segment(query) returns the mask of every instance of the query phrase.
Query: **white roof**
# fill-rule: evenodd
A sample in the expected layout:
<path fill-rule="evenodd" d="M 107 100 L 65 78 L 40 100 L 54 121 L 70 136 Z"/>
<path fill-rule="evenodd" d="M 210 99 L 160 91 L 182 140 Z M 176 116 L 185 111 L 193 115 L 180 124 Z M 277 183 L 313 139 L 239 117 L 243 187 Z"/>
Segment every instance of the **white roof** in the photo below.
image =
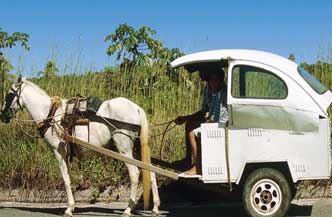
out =
<path fill-rule="evenodd" d="M 276 69 L 286 74 L 296 81 L 301 86 L 305 89 L 308 94 L 312 97 L 321 108 L 327 118 L 327 114 L 326 110 L 332 101 L 332 94 L 329 90 L 324 94 L 319 94 L 312 89 L 309 85 L 300 75 L 297 71 L 297 64 L 281 56 L 266 52 L 253 50 L 233 49 L 224 49 L 222 50 L 215 50 L 200 52 L 195 53 L 183 56 L 174 60 L 171 64 L 172 67 L 175 68 L 192 64 L 197 63 L 210 62 L 219 61 L 223 59 L 229 59 L 251 61 L 267 65 Z"/>
<path fill-rule="evenodd" d="M 217 61 L 223 59 L 229 59 L 227 58 L 238 60 L 244 60 L 253 61 L 265 64 L 276 68 L 282 71 L 286 72 L 292 69 L 292 70 L 298 66 L 297 64 L 291 61 L 286 58 L 270 53 L 266 52 L 253 50 L 235 49 L 224 49 L 222 50 L 215 50 L 200 52 L 195 53 L 186 55 L 176 59 L 171 64 L 172 67 L 175 68 L 182 66 L 187 65 L 194 63 Z"/>

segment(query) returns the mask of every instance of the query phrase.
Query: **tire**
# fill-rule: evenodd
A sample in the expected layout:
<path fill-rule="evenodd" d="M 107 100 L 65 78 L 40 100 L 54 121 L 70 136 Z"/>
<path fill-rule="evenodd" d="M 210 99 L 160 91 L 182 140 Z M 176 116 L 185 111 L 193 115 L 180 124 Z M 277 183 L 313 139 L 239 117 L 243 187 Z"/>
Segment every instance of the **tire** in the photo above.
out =
<path fill-rule="evenodd" d="M 244 184 L 243 192 L 242 197 L 244 207 L 248 215 L 252 217 L 284 217 L 286 214 L 290 205 L 292 195 L 290 186 L 287 179 L 282 173 L 275 169 L 269 168 L 262 168 L 254 171 L 249 175 Z"/>

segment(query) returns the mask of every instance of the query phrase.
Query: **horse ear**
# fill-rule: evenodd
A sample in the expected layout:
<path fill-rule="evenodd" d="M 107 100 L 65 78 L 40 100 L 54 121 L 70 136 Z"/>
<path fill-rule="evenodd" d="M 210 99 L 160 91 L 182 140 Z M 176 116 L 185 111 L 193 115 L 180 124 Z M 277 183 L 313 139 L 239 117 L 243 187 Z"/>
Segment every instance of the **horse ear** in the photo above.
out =
<path fill-rule="evenodd" d="M 22 75 L 20 74 L 18 78 L 18 82 L 16 83 L 21 83 L 22 81 Z"/>

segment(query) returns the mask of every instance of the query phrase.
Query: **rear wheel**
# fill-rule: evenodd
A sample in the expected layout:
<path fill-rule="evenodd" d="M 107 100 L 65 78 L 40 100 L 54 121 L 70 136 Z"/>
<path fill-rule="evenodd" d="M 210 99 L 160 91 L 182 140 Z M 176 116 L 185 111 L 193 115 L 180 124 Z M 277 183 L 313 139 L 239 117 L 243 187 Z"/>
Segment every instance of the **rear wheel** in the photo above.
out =
<path fill-rule="evenodd" d="M 282 173 L 275 169 L 269 168 L 264 168 L 253 171 L 245 182 L 243 192 L 243 203 L 246 210 L 249 215 L 253 217 L 284 217 L 288 209 L 290 204 L 291 198 L 291 190 L 288 182 L 286 178 Z"/>

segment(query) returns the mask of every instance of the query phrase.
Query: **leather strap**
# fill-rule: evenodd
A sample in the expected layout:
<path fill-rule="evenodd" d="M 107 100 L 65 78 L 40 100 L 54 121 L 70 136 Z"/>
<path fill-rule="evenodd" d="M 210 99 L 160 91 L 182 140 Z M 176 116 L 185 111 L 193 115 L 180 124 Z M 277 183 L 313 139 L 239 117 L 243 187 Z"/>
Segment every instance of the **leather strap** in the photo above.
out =
<path fill-rule="evenodd" d="M 51 103 L 49 112 L 46 119 L 41 122 L 37 123 L 37 130 L 38 130 L 40 135 L 43 137 L 48 129 L 52 126 L 51 123 L 54 119 L 53 118 L 57 109 L 62 105 L 61 99 L 59 96 L 55 96 L 51 98 Z"/>
<path fill-rule="evenodd" d="M 86 112 L 82 112 L 82 116 L 84 116 L 84 118 L 88 118 L 90 121 L 91 122 L 96 122 L 105 124 L 105 125 L 114 130 L 115 129 L 123 129 L 135 132 L 140 132 L 141 128 L 141 126 L 136 124 L 129 123 L 118 120 L 100 116 L 95 114 L 94 112 L 88 111 Z"/>

